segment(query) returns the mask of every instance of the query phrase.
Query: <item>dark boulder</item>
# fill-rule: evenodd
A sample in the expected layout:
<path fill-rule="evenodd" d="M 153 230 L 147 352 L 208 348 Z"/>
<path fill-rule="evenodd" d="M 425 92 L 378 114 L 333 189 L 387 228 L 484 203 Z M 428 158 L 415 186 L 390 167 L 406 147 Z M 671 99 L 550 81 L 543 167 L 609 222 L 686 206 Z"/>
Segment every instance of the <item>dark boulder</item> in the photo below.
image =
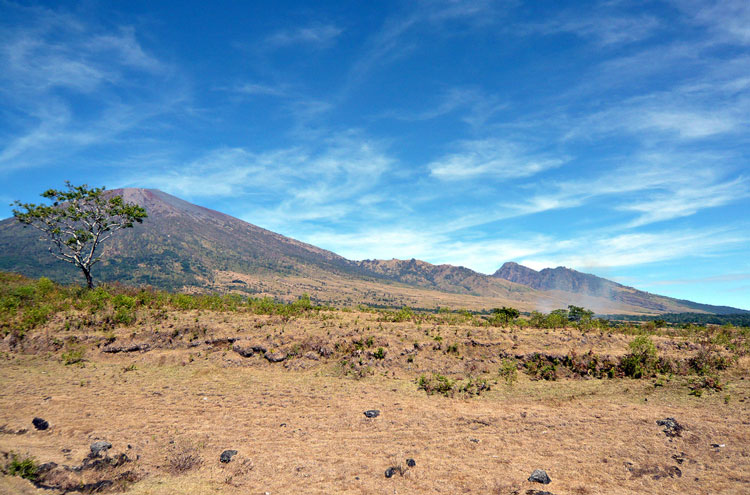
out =
<path fill-rule="evenodd" d="M 406 465 L 409 467 L 415 467 L 416 463 L 414 459 L 410 458 L 406 459 Z"/>
<path fill-rule="evenodd" d="M 263 355 L 269 362 L 274 363 L 280 362 L 284 361 L 287 357 L 287 353 L 280 351 L 276 351 L 278 352 L 267 352 Z"/>
<path fill-rule="evenodd" d="M 380 412 L 379 410 L 373 410 L 375 409 L 371 410 L 364 411 L 364 415 L 368 418 L 374 418 L 379 416 Z"/>
<path fill-rule="evenodd" d="M 220 462 L 225 463 L 229 463 L 235 455 L 237 455 L 238 451 L 236 450 L 226 450 L 221 453 L 220 458 Z"/>
<path fill-rule="evenodd" d="M 103 440 L 98 441 L 94 442 L 90 445 L 91 454 L 90 452 L 91 457 L 99 457 L 102 453 L 106 455 L 108 450 L 113 446 L 110 442 Z"/>
<path fill-rule="evenodd" d="M 33 426 L 38 430 L 46 430 L 50 427 L 48 421 L 38 417 L 34 417 L 32 421 Z"/>
<path fill-rule="evenodd" d="M 684 429 L 684 426 L 678 423 L 674 418 L 669 417 L 662 420 L 657 420 L 656 424 L 665 428 L 663 430 L 666 436 L 671 438 L 676 437 L 680 437 L 681 433 Z"/>
<path fill-rule="evenodd" d="M 548 484 L 552 481 L 544 470 L 537 469 L 536 468 L 528 479 L 528 481 L 540 483 L 544 484 Z"/>

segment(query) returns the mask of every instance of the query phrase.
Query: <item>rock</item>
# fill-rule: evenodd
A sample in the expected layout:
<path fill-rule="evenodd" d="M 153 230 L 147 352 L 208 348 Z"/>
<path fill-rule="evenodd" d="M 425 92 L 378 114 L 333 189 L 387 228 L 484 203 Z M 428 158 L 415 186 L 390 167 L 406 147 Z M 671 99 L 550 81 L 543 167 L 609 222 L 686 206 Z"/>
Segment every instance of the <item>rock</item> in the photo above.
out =
<path fill-rule="evenodd" d="M 552 493 L 547 491 L 533 490 L 527 490 L 525 493 L 525 495 L 555 495 Z"/>
<path fill-rule="evenodd" d="M 102 352 L 107 353 L 118 353 L 123 352 L 127 353 L 129 352 L 148 351 L 150 348 L 149 344 L 145 343 L 140 344 L 134 343 L 128 344 L 122 344 L 118 345 L 112 344 L 106 346 L 102 348 Z"/>
<path fill-rule="evenodd" d="M 416 463 L 414 459 L 410 458 L 406 459 L 406 461 L 407 467 L 415 467 Z"/>
<path fill-rule="evenodd" d="M 548 484 L 552 481 L 544 470 L 537 469 L 536 468 L 528 479 L 528 481 L 540 483 L 544 484 Z"/>
<path fill-rule="evenodd" d="M 677 422 L 674 418 L 669 417 L 662 420 L 657 420 L 656 424 L 664 427 L 664 432 L 667 437 L 680 437 L 683 429 L 684 431 L 684 427 Z"/>
<path fill-rule="evenodd" d="M 310 352 L 305 353 L 303 357 L 309 360 L 312 360 L 317 361 L 320 359 L 319 355 L 312 351 L 308 351 Z"/>
<path fill-rule="evenodd" d="M 371 410 L 364 411 L 364 415 L 368 418 L 374 418 L 379 416 L 380 412 L 379 410 L 373 410 L 375 409 Z"/>
<path fill-rule="evenodd" d="M 105 440 L 98 440 L 100 441 L 93 442 L 90 446 L 92 456 L 98 456 L 102 454 L 106 456 L 108 451 L 112 448 L 112 444 Z"/>
<path fill-rule="evenodd" d="M 250 347 L 254 352 L 261 353 L 265 353 L 267 352 L 267 348 L 264 344 L 258 343 L 252 343 Z"/>
<path fill-rule="evenodd" d="M 48 421 L 38 417 L 34 417 L 32 421 L 33 426 L 38 430 L 46 430 L 50 427 Z"/>
<path fill-rule="evenodd" d="M 220 462 L 225 463 L 229 463 L 235 455 L 237 455 L 238 451 L 236 450 L 226 450 L 221 453 L 220 458 Z"/>
<path fill-rule="evenodd" d="M 385 472 L 385 476 L 386 478 L 390 478 L 395 474 L 397 473 L 397 468 L 393 467 L 389 467 Z"/>
<path fill-rule="evenodd" d="M 232 348 L 233 351 L 239 354 L 243 357 L 250 357 L 254 355 L 254 351 L 250 345 L 239 343 L 235 343 Z"/>
<path fill-rule="evenodd" d="M 274 363 L 280 362 L 284 361 L 287 357 L 287 353 L 280 351 L 276 351 L 278 352 L 267 352 L 263 355 L 269 362 Z"/>
<path fill-rule="evenodd" d="M 113 446 L 110 442 L 103 440 L 99 441 L 94 442 L 90 445 L 91 453 L 91 457 L 99 457 L 103 452 L 106 456 L 108 450 Z"/>

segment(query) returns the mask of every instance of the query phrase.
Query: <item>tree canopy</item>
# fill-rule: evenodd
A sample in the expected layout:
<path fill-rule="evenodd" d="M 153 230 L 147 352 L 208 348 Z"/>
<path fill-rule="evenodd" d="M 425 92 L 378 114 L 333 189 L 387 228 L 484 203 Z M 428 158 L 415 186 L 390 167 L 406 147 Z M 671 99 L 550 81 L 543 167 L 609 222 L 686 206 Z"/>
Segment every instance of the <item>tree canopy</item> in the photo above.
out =
<path fill-rule="evenodd" d="M 43 239 L 50 243 L 49 252 L 58 259 L 72 264 L 82 270 L 89 288 L 93 288 L 93 281 L 90 268 L 102 258 L 97 253 L 97 248 L 117 231 L 126 228 L 132 228 L 135 223 L 141 223 L 147 216 L 145 209 L 135 204 L 126 203 L 122 197 L 112 194 L 105 194 L 105 187 L 90 188 L 85 184 L 77 187 L 66 181 L 66 189 L 62 190 L 49 189 L 40 195 L 53 202 L 51 205 L 15 202 L 13 205 L 21 209 L 13 209 L 14 216 L 25 226 L 32 226 L 41 232 Z"/>

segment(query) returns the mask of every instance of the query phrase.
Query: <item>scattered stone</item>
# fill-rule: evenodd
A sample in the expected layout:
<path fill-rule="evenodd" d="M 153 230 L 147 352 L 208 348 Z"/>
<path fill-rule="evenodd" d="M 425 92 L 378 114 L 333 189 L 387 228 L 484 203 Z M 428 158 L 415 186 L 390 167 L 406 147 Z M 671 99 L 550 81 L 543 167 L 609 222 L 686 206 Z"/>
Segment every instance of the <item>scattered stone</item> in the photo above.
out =
<path fill-rule="evenodd" d="M 725 446 L 725 444 L 717 444 L 715 443 L 710 445 L 712 446 L 710 447 L 715 448 L 724 448 Z"/>
<path fill-rule="evenodd" d="M 398 472 L 397 468 L 393 467 L 389 467 L 385 472 L 385 476 L 386 478 L 390 478 L 395 474 Z"/>
<path fill-rule="evenodd" d="M 105 456 L 108 450 L 113 446 L 110 442 L 103 440 L 99 441 L 94 442 L 90 445 L 91 453 L 91 457 L 99 457 L 102 452 Z"/>
<path fill-rule="evenodd" d="M 549 484 L 551 481 L 545 470 L 535 469 L 531 475 L 528 479 L 528 481 L 540 483 L 545 484 Z"/>
<path fill-rule="evenodd" d="M 683 452 L 678 453 L 680 454 L 675 454 L 671 456 L 678 464 L 682 464 L 686 459 L 686 454 Z"/>
<path fill-rule="evenodd" d="M 368 418 L 374 418 L 379 416 L 380 412 L 379 410 L 373 410 L 375 409 L 371 410 L 364 411 L 364 415 Z"/>
<path fill-rule="evenodd" d="M 235 455 L 237 455 L 238 451 L 236 450 L 226 450 L 221 453 L 220 458 L 220 462 L 225 463 L 229 463 Z"/>
<path fill-rule="evenodd" d="M 255 352 L 260 353 L 262 354 L 267 352 L 267 348 L 264 344 L 258 343 L 254 343 L 249 347 Z"/>
<path fill-rule="evenodd" d="M 150 348 L 149 344 L 145 343 L 141 344 L 132 343 L 130 344 L 122 344 L 118 345 L 112 344 L 106 346 L 102 348 L 102 352 L 107 353 L 133 352 L 144 351 L 148 351 Z"/>
<path fill-rule="evenodd" d="M 312 351 L 308 351 L 310 352 L 305 353 L 303 357 L 309 360 L 318 361 L 320 358 L 320 356 L 316 353 Z"/>
<path fill-rule="evenodd" d="M 269 362 L 274 363 L 280 362 L 284 361 L 287 357 L 287 353 L 280 351 L 276 351 L 278 352 L 267 352 L 263 355 Z"/>
<path fill-rule="evenodd" d="M 406 461 L 407 467 L 415 467 L 416 463 L 414 459 L 410 458 L 406 459 Z"/>
<path fill-rule="evenodd" d="M 664 432 L 666 436 L 671 438 L 676 437 L 681 437 L 681 433 L 684 427 L 677 422 L 674 418 L 669 417 L 662 420 L 657 420 L 656 424 L 664 427 Z"/>
<path fill-rule="evenodd" d="M 525 495 L 555 495 L 552 493 L 547 491 L 543 491 L 530 489 L 525 492 Z"/>
<path fill-rule="evenodd" d="M 50 427 L 48 421 L 38 417 L 34 417 L 32 421 L 33 426 L 38 430 L 46 430 Z"/>
<path fill-rule="evenodd" d="M 252 346 L 240 343 L 235 343 L 232 348 L 233 351 L 239 354 L 243 357 L 249 357 L 253 356 L 254 352 Z"/>

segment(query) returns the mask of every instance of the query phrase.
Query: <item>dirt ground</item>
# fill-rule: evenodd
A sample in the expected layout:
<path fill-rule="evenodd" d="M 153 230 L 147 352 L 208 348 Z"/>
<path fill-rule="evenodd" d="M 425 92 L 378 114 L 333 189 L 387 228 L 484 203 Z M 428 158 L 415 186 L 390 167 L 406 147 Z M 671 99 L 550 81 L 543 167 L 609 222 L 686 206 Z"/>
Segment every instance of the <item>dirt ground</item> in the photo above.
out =
<path fill-rule="evenodd" d="M 675 377 L 655 386 L 654 379 L 584 379 L 532 380 L 519 370 L 517 383 L 509 386 L 498 377 L 498 352 L 593 350 L 617 355 L 625 352 L 631 336 L 531 329 L 517 331 L 446 324 L 383 323 L 373 314 L 334 312 L 314 318 L 287 321 L 263 316 L 184 312 L 162 323 L 118 330 L 116 337 L 74 335 L 86 348 L 84 362 L 65 366 L 61 360 L 62 349 L 44 348 L 42 335 L 22 351 L 3 351 L 0 358 L 0 451 L 32 455 L 39 463 L 56 462 L 59 476 L 83 485 L 109 478 L 118 482 L 101 488 L 111 493 L 145 494 L 429 494 L 440 493 L 521 494 L 545 491 L 553 494 L 750 493 L 750 381 L 746 357 L 722 375 L 724 391 L 690 396 L 684 378 Z M 416 385 L 417 376 L 426 370 L 465 374 L 471 369 L 491 380 L 492 389 L 472 398 L 428 395 Z M 329 342 L 333 356 L 301 352 L 276 363 L 258 354 L 244 357 L 232 349 L 246 340 L 287 350 L 297 342 Z M 63 468 L 80 466 L 96 439 L 111 442 L 110 458 L 124 452 L 128 462 L 77 471 Z M 360 336 L 372 336 L 372 346 L 349 352 L 373 366 L 360 377 L 347 373 L 336 350 Z M 0 493 L 28 494 L 61 492 L 38 489 L 20 477 L 0 476 Z M 662 354 L 684 355 L 686 347 L 665 337 L 654 339 Z M 685 429 L 670 438 L 656 422 L 671 416 Z M 552 481 L 547 485 L 526 481 L 534 469 L 544 469 Z M 149 342 L 137 351 L 103 352 L 107 345 L 127 345 Z M 75 333 L 61 331 L 53 321 L 45 337 L 69 338 Z M 47 430 L 37 432 L 30 420 L 41 416 L 51 424 Z M 230 463 L 220 463 L 220 454 L 228 448 L 238 452 Z M 383 346 L 386 358 L 373 360 L 372 349 Z M 364 410 L 379 409 L 378 417 L 366 418 Z M 389 466 L 398 468 L 390 479 L 384 475 Z M 447 345 L 456 344 L 458 353 L 446 353 Z M 169 346 L 165 334 L 174 336 Z M 239 341 L 220 341 L 229 336 Z"/>

